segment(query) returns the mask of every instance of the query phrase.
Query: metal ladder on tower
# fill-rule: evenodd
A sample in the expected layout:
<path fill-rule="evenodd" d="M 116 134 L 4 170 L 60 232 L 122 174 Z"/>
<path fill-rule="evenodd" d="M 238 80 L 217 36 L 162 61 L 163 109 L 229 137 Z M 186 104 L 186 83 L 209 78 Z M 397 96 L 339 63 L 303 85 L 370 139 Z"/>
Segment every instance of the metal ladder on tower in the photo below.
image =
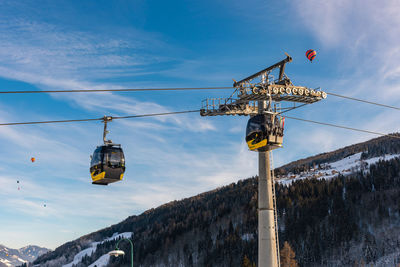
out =
<path fill-rule="evenodd" d="M 273 155 L 272 151 L 269 151 L 270 155 L 270 165 L 272 184 L 272 196 L 273 200 L 274 218 L 274 223 L 276 240 L 275 241 L 277 256 L 277 261 L 278 267 L 280 267 L 280 261 L 279 242 L 278 231 L 277 212 L 276 200 L 275 185 L 274 167 L 273 162 Z"/>

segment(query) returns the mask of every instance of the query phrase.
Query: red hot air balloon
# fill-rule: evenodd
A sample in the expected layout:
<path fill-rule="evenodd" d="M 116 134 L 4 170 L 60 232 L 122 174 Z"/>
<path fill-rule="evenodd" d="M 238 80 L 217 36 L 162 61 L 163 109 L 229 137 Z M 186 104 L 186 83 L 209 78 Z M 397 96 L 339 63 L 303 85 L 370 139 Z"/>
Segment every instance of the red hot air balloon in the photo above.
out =
<path fill-rule="evenodd" d="M 307 54 L 305 54 L 308 59 L 311 61 L 309 62 L 312 62 L 314 58 L 315 58 L 317 53 L 316 52 L 315 50 L 311 49 L 310 49 L 305 53 Z"/>
<path fill-rule="evenodd" d="M 32 163 L 35 162 L 35 158 L 33 156 L 31 159 Z"/>

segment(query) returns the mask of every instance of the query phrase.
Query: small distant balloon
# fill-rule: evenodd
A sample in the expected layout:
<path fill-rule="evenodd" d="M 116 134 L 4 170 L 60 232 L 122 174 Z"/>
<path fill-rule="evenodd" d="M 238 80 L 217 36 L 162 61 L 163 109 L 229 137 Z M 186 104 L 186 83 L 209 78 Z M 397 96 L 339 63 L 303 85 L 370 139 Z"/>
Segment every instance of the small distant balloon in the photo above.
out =
<path fill-rule="evenodd" d="M 46 204 L 44 204 L 44 207 L 46 207 Z"/>
<path fill-rule="evenodd" d="M 311 49 L 310 49 L 308 50 L 307 51 L 305 55 L 306 55 L 306 56 L 310 61 L 311 62 L 313 61 L 316 56 L 316 54 L 317 54 L 315 50 Z"/>
<path fill-rule="evenodd" d="M 19 183 L 19 180 L 17 180 L 17 183 Z"/>
<path fill-rule="evenodd" d="M 35 158 L 33 157 L 31 157 L 31 161 L 32 163 L 35 162 Z"/>

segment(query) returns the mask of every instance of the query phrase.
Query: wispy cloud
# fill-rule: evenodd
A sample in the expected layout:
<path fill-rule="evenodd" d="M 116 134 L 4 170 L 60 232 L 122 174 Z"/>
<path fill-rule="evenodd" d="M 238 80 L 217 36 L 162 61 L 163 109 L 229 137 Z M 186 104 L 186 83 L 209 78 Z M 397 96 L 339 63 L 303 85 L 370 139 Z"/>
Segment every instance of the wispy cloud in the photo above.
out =
<path fill-rule="evenodd" d="M 171 60 L 158 55 L 154 48 L 163 45 L 161 41 L 151 35 L 142 33 L 135 30 L 123 36 L 106 36 L 92 33 L 76 31 L 66 31 L 59 27 L 41 22 L 34 22 L 17 19 L 0 23 L 0 59 L 3 63 L 0 67 L 0 76 L 9 79 L 23 81 L 44 89 L 98 89 L 121 88 L 124 87 L 111 81 L 121 74 L 126 75 L 126 70 L 140 76 L 150 65 Z M 103 110 L 117 114 L 145 114 L 151 112 L 157 113 L 172 111 L 168 107 L 148 101 L 141 101 L 132 97 L 123 96 L 110 93 L 102 93 L 98 94 L 62 95 L 52 95 L 57 99 L 70 101 L 89 111 Z M 212 124 L 196 119 L 198 127 L 193 127 L 193 123 L 182 117 L 159 117 L 160 121 L 169 121 L 180 127 L 185 127 L 189 130 L 198 131 L 214 130 Z M 114 78 L 108 82 L 103 75 L 109 71 L 107 77 Z M 96 81 L 102 77 L 102 82 Z"/>
<path fill-rule="evenodd" d="M 161 42 L 156 39 L 149 41 L 149 36 L 145 36 L 141 33 L 133 31 L 123 36 L 114 35 L 108 36 L 98 33 L 79 31 L 67 31 L 61 27 L 41 22 L 35 22 L 18 19 L 3 21 L 0 25 L 0 58 L 2 62 L 2 77 L 11 78 L 23 81 L 43 87 L 51 87 L 55 89 L 63 89 L 68 88 L 83 89 L 88 87 L 102 86 L 94 81 L 104 77 L 105 72 L 110 71 L 109 76 L 116 78 L 120 72 L 127 69 L 138 70 L 158 61 L 162 61 L 161 57 L 151 54 L 152 44 Z M 143 48 L 148 45 L 147 53 Z"/>
<path fill-rule="evenodd" d="M 66 31 L 63 28 L 41 22 L 35 22 L 18 19 L 14 19 L 0 24 L 0 30 L 2 33 L 0 48 L 0 56 L 3 61 L 3 66 L 6 65 L 11 69 L 15 68 L 22 72 L 35 73 L 41 73 L 41 76 L 51 76 L 55 78 L 75 78 L 88 78 L 88 74 L 92 78 L 96 77 L 96 70 L 101 69 L 111 69 L 125 67 L 132 67 L 141 65 L 145 65 L 154 60 L 156 58 L 138 51 L 145 45 L 141 37 L 133 39 L 126 38 L 118 38 L 118 36 L 106 36 L 80 31 Z M 131 33 L 127 35 L 133 38 L 135 34 L 140 35 L 140 32 Z M 81 70 L 85 70 L 84 75 Z"/>
<path fill-rule="evenodd" d="M 398 65 L 400 58 L 400 37 L 399 33 L 400 21 L 398 14 L 400 7 L 399 1 L 387 0 L 380 2 L 378 6 L 375 0 L 364 1 L 360 0 L 350 1 L 341 0 L 337 1 L 324 1 L 308 0 L 306 1 L 295 1 L 293 5 L 295 14 L 302 20 L 305 29 L 315 37 L 325 48 L 326 52 L 342 51 L 338 56 L 342 58 L 342 68 L 347 71 L 348 82 L 346 87 L 351 88 L 353 92 L 361 91 L 360 81 L 362 85 L 362 91 L 381 99 L 388 100 L 393 96 L 398 97 L 400 72 Z"/>
<path fill-rule="evenodd" d="M 228 143 L 229 149 L 220 151 L 221 143 L 227 143 L 221 132 L 225 131 L 224 127 L 202 118 L 197 114 L 184 114 L 177 116 L 170 116 L 132 120 L 117 120 L 110 124 L 110 138 L 123 145 L 127 161 L 127 169 L 123 182 L 104 187 L 90 185 L 89 166 L 89 155 L 101 140 L 102 127 L 100 123 L 94 124 L 59 126 L 48 125 L 12 127 L 0 127 L 0 137 L 3 141 L 0 169 L 0 183 L 4 188 L 0 193 L 0 210 L 8 213 L 10 218 L 30 218 L 24 221 L 34 225 L 28 228 L 23 222 L 19 222 L 13 231 L 25 232 L 17 242 L 7 234 L 11 229 L 2 227 L 0 235 L 10 242 L 20 243 L 31 242 L 54 247 L 58 244 L 109 225 L 151 207 L 157 206 L 169 201 L 193 195 L 253 174 L 252 163 L 254 156 L 236 144 Z M 206 66 L 197 64 L 190 70 L 185 69 L 196 62 L 172 58 L 162 53 L 171 48 L 155 34 L 141 32 L 135 29 L 123 32 L 96 32 L 73 29 L 47 22 L 18 17 L 0 15 L 0 77 L 20 81 L 41 89 L 92 89 L 123 88 L 128 79 L 133 86 L 149 84 L 140 80 L 156 70 L 163 75 L 176 78 L 184 71 L 194 77 L 201 77 L 196 71 Z M 56 103 L 66 102 L 71 104 L 71 111 L 95 116 L 108 115 L 130 115 L 173 111 L 173 107 L 128 96 L 109 93 L 93 94 L 51 95 Z M 55 119 L 61 113 L 53 112 L 32 114 L 5 103 L 0 108 L 1 121 L 24 121 L 28 117 Z M 76 230 L 72 233 L 64 231 L 66 225 Z M 32 155 L 38 159 L 34 164 L 29 161 Z M 17 189 L 16 180 L 20 180 L 20 190 Z"/>

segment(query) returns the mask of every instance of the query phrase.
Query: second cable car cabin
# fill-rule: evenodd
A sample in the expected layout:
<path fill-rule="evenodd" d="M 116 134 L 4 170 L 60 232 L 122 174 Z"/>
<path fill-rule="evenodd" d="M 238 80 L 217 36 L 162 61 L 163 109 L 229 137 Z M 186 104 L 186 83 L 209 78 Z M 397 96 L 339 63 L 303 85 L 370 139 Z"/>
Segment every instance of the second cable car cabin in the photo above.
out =
<path fill-rule="evenodd" d="M 92 184 L 105 185 L 122 180 L 125 169 L 125 160 L 123 151 L 120 144 L 113 144 L 111 140 L 106 140 L 107 128 L 107 122 L 112 120 L 112 117 L 105 116 L 103 120 L 104 124 L 104 131 L 103 135 L 104 145 L 98 146 L 97 147 L 94 152 L 91 159 L 90 171 L 92 180 Z"/>
<path fill-rule="evenodd" d="M 125 169 L 125 160 L 123 151 L 120 145 L 112 144 L 105 144 L 107 145 L 98 146 L 94 152 L 92 157 L 90 171 L 92 180 L 92 184 L 106 185 L 110 183 L 116 182 L 122 180 Z"/>
<path fill-rule="evenodd" d="M 277 148 L 282 146 L 283 140 L 284 122 L 284 118 L 282 117 L 279 118 L 271 114 L 259 114 L 249 119 L 246 130 L 246 142 L 250 150 L 254 151 L 263 152 Z"/>

